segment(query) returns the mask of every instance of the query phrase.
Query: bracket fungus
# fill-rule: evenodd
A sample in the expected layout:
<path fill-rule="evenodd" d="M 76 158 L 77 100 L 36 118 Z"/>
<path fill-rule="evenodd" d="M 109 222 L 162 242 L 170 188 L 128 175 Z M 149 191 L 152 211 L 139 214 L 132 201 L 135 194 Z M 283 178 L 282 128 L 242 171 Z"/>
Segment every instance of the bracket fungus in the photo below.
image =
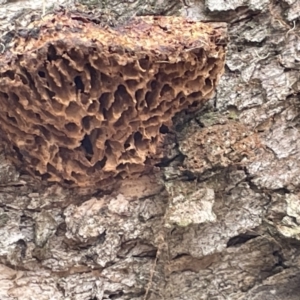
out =
<path fill-rule="evenodd" d="M 161 154 L 163 135 L 166 126 L 170 126 L 174 115 L 183 110 L 198 107 L 211 97 L 222 73 L 224 68 L 226 41 L 226 34 L 224 30 L 203 23 L 190 21 L 180 17 L 135 17 L 125 24 L 114 27 L 102 26 L 78 13 L 64 12 L 57 12 L 32 23 L 28 29 L 15 32 L 6 42 L 6 49 L 0 56 L 0 137 L 10 148 L 8 156 L 18 166 L 34 175 L 50 181 L 86 187 L 96 185 L 103 187 L 117 179 L 138 175 L 150 169 L 154 162 L 158 161 Z"/>

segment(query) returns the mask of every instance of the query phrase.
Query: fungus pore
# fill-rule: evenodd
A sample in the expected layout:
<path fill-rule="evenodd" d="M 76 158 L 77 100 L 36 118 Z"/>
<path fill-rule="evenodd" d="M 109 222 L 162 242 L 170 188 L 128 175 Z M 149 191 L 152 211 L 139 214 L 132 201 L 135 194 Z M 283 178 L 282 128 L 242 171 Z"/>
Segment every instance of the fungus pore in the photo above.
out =
<path fill-rule="evenodd" d="M 18 166 L 33 174 L 50 181 L 83 186 L 104 186 L 120 178 L 130 177 L 148 171 L 160 157 L 163 134 L 176 113 L 183 110 L 198 107 L 211 97 L 224 68 L 225 52 L 225 43 L 220 42 L 225 33 L 204 23 L 188 21 L 179 17 L 136 17 L 125 24 L 114 28 L 100 25 L 78 14 L 63 12 L 57 12 L 31 24 L 28 29 L 17 32 L 6 41 L 6 50 L 0 56 L 0 137 L 10 149 L 8 156 Z"/>

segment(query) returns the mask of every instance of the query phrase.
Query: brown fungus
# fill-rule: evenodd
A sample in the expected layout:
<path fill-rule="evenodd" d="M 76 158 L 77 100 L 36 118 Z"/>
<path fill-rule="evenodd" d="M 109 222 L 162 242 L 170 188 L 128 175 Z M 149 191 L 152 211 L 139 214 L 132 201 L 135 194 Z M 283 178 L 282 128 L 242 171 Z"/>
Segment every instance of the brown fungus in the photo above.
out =
<path fill-rule="evenodd" d="M 202 23 L 189 21 L 179 17 L 136 17 L 125 25 L 113 28 L 98 25 L 87 19 L 80 18 L 69 13 L 61 12 L 46 16 L 43 20 L 35 22 L 29 28 L 26 35 L 16 35 L 0 56 L 0 136 L 10 147 L 12 151 L 9 158 L 18 166 L 24 168 L 31 173 L 54 182 L 71 183 L 77 186 L 104 186 L 119 178 L 129 177 L 140 174 L 150 169 L 154 162 L 159 160 L 162 137 L 161 131 L 171 124 L 171 119 L 177 112 L 201 105 L 211 97 L 224 68 L 225 52 L 225 44 L 220 42 L 225 35 L 223 31 Z"/>

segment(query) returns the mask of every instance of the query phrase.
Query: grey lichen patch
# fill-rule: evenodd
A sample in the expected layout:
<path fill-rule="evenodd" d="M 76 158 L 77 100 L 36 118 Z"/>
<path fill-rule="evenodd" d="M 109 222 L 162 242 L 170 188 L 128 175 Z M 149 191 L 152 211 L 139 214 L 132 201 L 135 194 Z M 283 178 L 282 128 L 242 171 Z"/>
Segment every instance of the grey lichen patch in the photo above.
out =
<path fill-rule="evenodd" d="M 268 0 L 261 0 L 263 1 L 253 0 L 234 1 L 218 0 L 208 0 L 206 1 L 205 1 L 207 9 L 212 12 L 220 12 L 236 10 L 243 7 L 247 7 L 249 10 L 258 11 L 264 10 L 267 6 L 269 2 Z"/>
<path fill-rule="evenodd" d="M 292 195 L 287 195 L 286 199 L 287 205 L 287 215 L 292 217 L 295 218 L 296 223 L 300 225 L 300 199 L 299 197 L 300 195 L 290 194 Z"/>
<path fill-rule="evenodd" d="M 98 236 L 104 233 L 107 228 L 101 224 L 101 220 L 106 216 L 101 213 L 101 210 L 105 209 L 105 204 L 103 199 L 92 198 L 79 206 L 71 205 L 66 209 L 65 213 L 65 219 L 68 231 L 66 235 L 69 239 L 78 240 L 85 242 Z"/>
<path fill-rule="evenodd" d="M 3 256 L 8 256 L 7 255 L 11 257 L 11 263 L 15 265 L 15 259 L 13 258 L 13 254 L 12 254 L 18 246 L 17 243 L 20 240 L 25 239 L 25 234 L 20 229 L 19 225 L 20 213 L 12 212 L 14 211 L 9 211 L 9 216 L 5 214 L 1 214 L 0 218 L 0 222 L 2 222 L 1 226 L 0 227 L 0 237 L 1 235 L 0 244 L 0 256 L 5 257 Z"/>
<path fill-rule="evenodd" d="M 250 21 L 248 24 L 249 29 L 241 34 L 240 38 L 245 39 L 245 42 L 256 43 L 260 43 L 264 41 L 269 35 L 270 34 L 269 29 L 269 28 L 261 26 L 258 25 L 260 24 L 256 21 Z"/>
<path fill-rule="evenodd" d="M 213 211 L 214 200 L 215 196 L 213 190 L 209 188 L 205 188 L 193 189 L 193 183 L 182 183 L 174 185 L 173 183 L 167 183 L 166 186 L 168 191 L 170 195 L 170 200 L 168 209 L 166 215 L 165 226 L 169 228 L 173 226 L 185 227 L 194 224 L 194 225 L 203 223 L 212 222 L 216 221 L 216 217 Z"/>
<path fill-rule="evenodd" d="M 210 111 L 204 114 L 199 114 L 196 118 L 196 119 L 199 123 L 205 127 L 207 127 L 219 124 L 225 124 L 227 120 L 225 116 L 223 116 L 218 112 L 212 111 Z"/>
<path fill-rule="evenodd" d="M 42 247 L 46 244 L 49 239 L 55 232 L 57 228 L 57 224 L 55 220 L 52 215 L 48 212 L 47 211 L 43 211 L 37 215 L 35 219 L 35 242 L 37 246 Z"/>
<path fill-rule="evenodd" d="M 274 222 L 275 226 L 280 234 L 287 238 L 293 238 L 297 240 L 300 240 L 300 201 L 299 194 L 289 194 L 285 196 L 286 206 L 286 210 L 285 215 L 281 220 L 280 222 Z"/>
<path fill-rule="evenodd" d="M 2 208 L 0 210 L 0 228 L 5 226 L 7 223 L 9 219 L 9 215 L 7 213 L 6 214 Z"/>
<path fill-rule="evenodd" d="M 0 154 L 0 185 L 10 184 L 16 182 L 18 182 L 19 178 L 19 174 L 16 170 L 12 165 L 12 164 L 8 162 L 5 158 L 5 157 L 1 152 Z"/>
<path fill-rule="evenodd" d="M 119 194 L 115 197 L 117 198 L 111 199 L 113 200 L 109 202 L 108 209 L 113 213 L 120 215 L 130 215 L 129 202 L 122 194 Z"/>

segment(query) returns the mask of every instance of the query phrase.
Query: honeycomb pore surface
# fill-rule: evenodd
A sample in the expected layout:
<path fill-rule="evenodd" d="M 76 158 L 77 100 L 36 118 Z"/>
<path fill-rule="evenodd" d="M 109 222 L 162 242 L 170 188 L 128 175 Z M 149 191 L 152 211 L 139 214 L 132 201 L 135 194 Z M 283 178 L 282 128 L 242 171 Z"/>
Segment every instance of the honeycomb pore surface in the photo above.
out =
<path fill-rule="evenodd" d="M 154 162 L 159 159 L 164 129 L 169 126 L 173 115 L 182 110 L 197 107 L 211 97 L 224 68 L 225 52 L 225 43 L 218 43 L 224 33 L 206 24 L 188 21 L 179 17 L 136 17 L 123 26 L 112 28 L 98 25 L 78 14 L 58 12 L 34 23 L 25 31 L 19 32 L 10 40 L 5 52 L 0 55 L 0 137 L 12 148 L 10 158 L 18 166 L 24 168 L 32 174 L 51 181 L 81 186 L 104 186 L 118 179 L 138 175 L 150 169 Z"/>

